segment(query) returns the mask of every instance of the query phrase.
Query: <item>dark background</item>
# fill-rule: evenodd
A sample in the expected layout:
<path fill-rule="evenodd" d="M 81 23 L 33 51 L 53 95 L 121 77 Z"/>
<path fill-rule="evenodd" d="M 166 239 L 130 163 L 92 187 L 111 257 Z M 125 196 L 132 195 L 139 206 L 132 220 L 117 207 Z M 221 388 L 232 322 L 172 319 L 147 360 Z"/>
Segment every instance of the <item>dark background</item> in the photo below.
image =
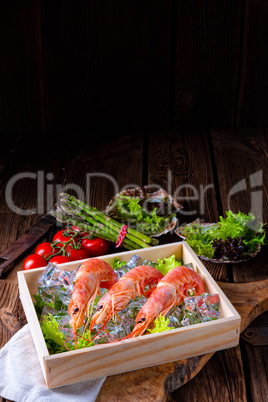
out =
<path fill-rule="evenodd" d="M 0 133 L 90 133 L 95 132 L 121 134 L 137 131 L 183 128 L 258 127 L 268 125 L 268 48 L 267 44 L 268 26 L 268 2 L 264 0 L 138 0 L 134 1 L 116 0 L 64 0 L 9 0 L 1 2 L 0 11 Z"/>

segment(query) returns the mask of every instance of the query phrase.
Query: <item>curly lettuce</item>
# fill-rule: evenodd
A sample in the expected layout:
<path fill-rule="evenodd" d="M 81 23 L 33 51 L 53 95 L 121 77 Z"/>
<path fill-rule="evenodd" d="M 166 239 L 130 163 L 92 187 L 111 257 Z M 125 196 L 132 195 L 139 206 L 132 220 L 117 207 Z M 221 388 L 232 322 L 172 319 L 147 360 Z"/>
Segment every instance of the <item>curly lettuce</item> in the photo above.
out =
<path fill-rule="evenodd" d="M 214 237 L 212 234 L 212 229 L 203 226 L 199 223 L 191 225 L 192 224 L 188 225 L 183 228 L 182 233 L 186 238 L 187 242 L 196 253 L 197 255 L 204 256 L 208 258 L 213 258 L 214 250 L 212 245 Z"/>
<path fill-rule="evenodd" d="M 235 214 L 231 211 L 226 211 L 226 218 L 220 217 L 219 223 L 215 229 L 215 238 L 226 240 L 229 236 L 233 239 L 241 237 L 243 244 L 245 244 L 252 253 L 257 251 L 257 246 L 265 244 L 266 233 L 264 229 L 265 225 L 256 218 L 252 212 L 247 214 L 240 212 Z"/>
<path fill-rule="evenodd" d="M 166 318 L 160 314 L 158 318 L 155 319 L 153 328 L 152 329 L 148 329 L 146 330 L 150 333 L 156 333 L 163 332 L 168 330 L 175 329 L 175 327 L 169 327 L 170 321 L 168 317 Z"/>
<path fill-rule="evenodd" d="M 187 242 L 198 255 L 210 258 L 216 258 L 215 254 L 215 248 L 223 247 L 221 255 L 223 256 L 227 249 L 233 246 L 232 239 L 238 239 L 242 245 L 242 250 L 241 255 L 255 253 L 260 245 L 266 244 L 266 233 L 264 227 L 265 225 L 256 218 L 252 212 L 248 214 L 243 213 L 240 211 L 236 214 L 231 211 L 226 211 L 226 218 L 220 216 L 218 223 L 208 226 L 204 226 L 198 222 L 184 226 L 181 232 L 185 237 Z"/>
<path fill-rule="evenodd" d="M 118 257 L 116 257 L 113 262 L 112 264 L 112 268 L 114 269 L 118 269 L 127 264 L 127 262 L 125 261 L 120 262 L 120 261 Z"/>
<path fill-rule="evenodd" d="M 65 337 L 63 333 L 59 331 L 59 326 L 58 322 L 55 317 L 51 314 L 47 315 L 45 315 L 40 323 L 43 334 L 47 345 L 51 350 L 53 354 L 58 353 L 60 353 L 69 350 L 66 348 L 65 341 Z"/>
<path fill-rule="evenodd" d="M 69 350 L 73 350 L 80 349 L 91 346 L 94 346 L 94 344 L 91 340 L 91 334 L 89 329 L 83 332 L 83 334 L 78 336 L 75 344 L 70 343 L 66 337 L 63 332 L 60 331 L 59 324 L 56 318 L 51 314 L 47 314 L 49 315 L 44 315 L 40 323 L 43 335 L 45 340 L 48 347 L 52 352 L 54 354 L 64 352 Z"/>
<path fill-rule="evenodd" d="M 120 222 L 121 221 L 128 224 L 132 222 L 136 225 L 136 229 L 140 232 L 145 233 L 148 235 L 152 235 L 157 233 L 161 233 L 165 228 L 169 226 L 171 218 L 175 216 L 175 213 L 168 216 L 162 216 L 157 213 L 158 209 L 157 206 L 150 211 L 143 208 L 140 197 L 123 196 L 116 199 L 116 205 L 115 209 L 117 218 L 120 218 Z"/>
<path fill-rule="evenodd" d="M 174 268 L 182 265 L 182 261 L 177 259 L 175 255 L 172 255 L 172 256 L 162 259 L 158 259 L 158 261 L 154 268 L 156 268 L 164 275 L 165 275 Z"/>

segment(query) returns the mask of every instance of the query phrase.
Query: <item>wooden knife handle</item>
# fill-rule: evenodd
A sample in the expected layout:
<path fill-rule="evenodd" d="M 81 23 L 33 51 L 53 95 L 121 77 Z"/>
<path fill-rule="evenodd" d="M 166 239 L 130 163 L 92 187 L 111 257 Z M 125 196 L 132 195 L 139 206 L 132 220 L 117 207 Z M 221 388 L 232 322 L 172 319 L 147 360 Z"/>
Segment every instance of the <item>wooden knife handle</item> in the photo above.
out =
<path fill-rule="evenodd" d="M 11 269 L 10 265 L 18 258 L 22 255 L 50 230 L 56 223 L 56 219 L 51 215 L 45 215 L 27 229 L 25 233 L 10 246 L 10 247 L 0 254 L 0 277 Z"/>

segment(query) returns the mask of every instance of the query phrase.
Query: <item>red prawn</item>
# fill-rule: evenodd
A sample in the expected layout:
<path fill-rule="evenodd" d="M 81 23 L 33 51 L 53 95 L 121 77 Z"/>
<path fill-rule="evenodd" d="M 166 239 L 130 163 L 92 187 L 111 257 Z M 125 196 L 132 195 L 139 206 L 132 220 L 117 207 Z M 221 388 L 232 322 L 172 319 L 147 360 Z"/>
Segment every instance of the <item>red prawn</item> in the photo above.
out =
<path fill-rule="evenodd" d="M 137 297 L 143 295 L 148 298 L 155 289 L 153 286 L 157 284 L 164 276 L 155 268 L 151 266 L 139 266 L 132 269 L 122 276 L 120 280 L 112 286 L 110 290 L 99 300 L 96 313 L 93 315 L 90 326 L 91 331 L 95 323 L 98 324 L 105 323 L 112 318 L 112 316 L 122 310 L 129 302 Z M 146 286 L 150 286 L 148 290 L 144 290 Z"/>
<path fill-rule="evenodd" d="M 85 314 L 89 315 L 90 308 L 93 304 L 96 297 L 100 292 L 100 286 L 109 289 L 118 281 L 117 275 L 113 268 L 106 262 L 96 258 L 91 258 L 82 264 L 77 273 L 74 289 L 68 308 L 68 312 L 71 313 L 71 318 L 70 323 L 73 328 L 74 335 L 83 322 Z"/>
<path fill-rule="evenodd" d="M 182 266 L 173 269 L 161 279 L 156 288 L 137 315 L 136 320 L 136 325 L 128 338 L 144 334 L 147 328 L 151 326 L 156 318 L 160 315 L 165 316 L 174 305 L 179 305 L 188 295 L 188 291 L 195 289 L 195 296 L 200 295 L 206 291 L 204 283 L 200 275 L 196 273 L 193 269 Z"/>

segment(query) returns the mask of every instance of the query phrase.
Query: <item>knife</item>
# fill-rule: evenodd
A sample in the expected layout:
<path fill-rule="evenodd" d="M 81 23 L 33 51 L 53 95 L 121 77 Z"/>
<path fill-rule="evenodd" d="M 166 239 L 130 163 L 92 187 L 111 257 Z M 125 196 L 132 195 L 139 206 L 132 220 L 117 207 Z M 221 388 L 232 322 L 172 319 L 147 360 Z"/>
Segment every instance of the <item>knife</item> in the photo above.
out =
<path fill-rule="evenodd" d="M 47 214 L 42 217 L 36 222 L 28 228 L 24 234 L 19 238 L 8 248 L 0 254 L 0 279 L 4 272 L 6 274 L 11 269 L 10 265 L 36 243 L 37 241 L 48 233 L 48 231 L 56 225 L 56 218 L 49 214 Z"/>

